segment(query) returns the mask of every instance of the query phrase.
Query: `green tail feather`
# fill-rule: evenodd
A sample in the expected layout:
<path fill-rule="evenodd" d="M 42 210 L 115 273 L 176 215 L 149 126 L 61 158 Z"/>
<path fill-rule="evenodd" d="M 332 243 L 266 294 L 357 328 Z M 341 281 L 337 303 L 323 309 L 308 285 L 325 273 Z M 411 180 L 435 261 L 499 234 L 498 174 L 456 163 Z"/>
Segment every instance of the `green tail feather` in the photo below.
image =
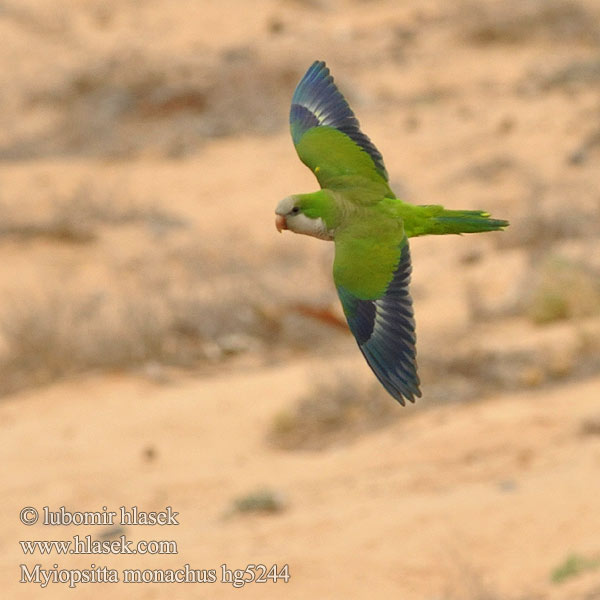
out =
<path fill-rule="evenodd" d="M 508 221 L 490 218 L 490 214 L 484 211 L 474 210 L 448 210 L 438 205 L 420 206 L 412 206 L 404 204 L 402 217 L 404 221 L 406 233 L 410 237 L 424 235 L 474 233 L 502 230 L 509 225 Z"/>
<path fill-rule="evenodd" d="M 432 224 L 436 230 L 431 232 L 444 234 L 449 233 L 472 233 L 494 231 L 503 229 L 509 225 L 509 221 L 489 218 L 490 214 L 483 211 L 478 211 L 464 210 L 460 211 L 450 210 L 444 210 L 440 215 L 432 218 Z"/>

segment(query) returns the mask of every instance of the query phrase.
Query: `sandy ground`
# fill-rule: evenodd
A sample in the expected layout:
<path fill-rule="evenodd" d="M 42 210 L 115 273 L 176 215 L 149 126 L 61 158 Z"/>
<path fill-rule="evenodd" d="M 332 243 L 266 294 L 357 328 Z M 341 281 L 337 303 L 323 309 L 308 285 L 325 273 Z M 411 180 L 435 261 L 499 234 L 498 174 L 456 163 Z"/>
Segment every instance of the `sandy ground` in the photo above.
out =
<path fill-rule="evenodd" d="M 0 4 L 0 291 L 0 445 L 5 501 L 0 520 L 0 582 L 4 597 L 159 598 L 399 598 L 403 600 L 596 600 L 600 595 L 600 201 L 597 188 L 600 153 L 600 9 L 594 0 L 480 2 L 328 0 L 131 2 L 62 0 L 51 3 L 20 0 Z M 272 210 L 282 196 L 315 188 L 313 175 L 297 161 L 287 130 L 287 110 L 294 85 L 312 60 L 325 59 L 384 158 L 395 192 L 413 203 L 484 209 L 512 223 L 503 234 L 412 241 L 413 283 L 423 397 L 415 407 L 396 406 L 374 425 L 366 408 L 337 416 L 335 437 L 315 441 L 320 450 L 282 449 L 271 442 L 280 415 L 292 415 L 304 398 L 332 401 L 318 384 L 325 379 L 367 407 L 380 398 L 371 386 L 373 379 L 348 333 L 330 324 L 341 314 L 330 279 L 331 245 L 274 231 Z M 46 568 L 180 569 L 244 569 L 248 564 L 289 565 L 290 582 L 232 584 L 80 584 L 73 592 L 63 583 L 19 583 L 21 564 Z M 179 526 L 24 526 L 18 512 L 25 506 L 86 512 L 137 506 L 144 511 L 179 511 Z M 18 540 L 69 540 L 74 534 L 102 539 L 175 540 L 176 555 L 24 555 Z M 275 504 L 274 512 L 235 510 L 235 500 L 263 489 Z M 555 569 L 571 564 L 571 576 L 560 577 Z"/>
<path fill-rule="evenodd" d="M 169 504 L 181 514 L 179 527 L 124 527 L 128 539 L 175 539 L 179 553 L 175 556 L 130 557 L 110 556 L 92 557 L 96 564 L 117 568 L 179 568 L 188 562 L 193 568 L 245 567 L 246 563 L 290 564 L 290 583 L 246 585 L 246 597 L 382 597 L 422 598 L 495 597 L 570 598 L 582 590 L 598 594 L 598 577 L 594 572 L 558 586 L 550 584 L 549 573 L 572 551 L 588 554 L 597 552 L 600 436 L 590 432 L 590 423 L 598 424 L 598 378 L 554 389 L 495 397 L 474 406 L 445 407 L 412 416 L 407 411 L 399 423 L 350 445 L 323 452 L 285 453 L 265 446 L 263 432 L 274 409 L 293 401 L 297 391 L 288 382 L 304 380 L 314 364 L 301 362 L 287 367 L 232 375 L 229 379 L 183 380 L 166 389 L 131 379 L 95 379 L 54 386 L 42 393 L 25 394 L 2 405 L 3 443 L 22 449 L 11 461 L 3 521 L 2 566 L 5 593 L 10 597 L 39 598 L 38 586 L 17 584 L 18 565 L 23 561 L 16 539 L 69 539 L 73 534 L 98 536 L 109 527 L 23 527 L 16 518 L 21 506 L 77 507 L 82 510 L 117 510 L 122 505 L 160 511 Z M 226 598 L 233 594 L 230 584 L 216 583 L 174 587 L 144 584 L 114 589 L 115 584 L 78 586 L 76 594 L 87 599 L 104 596 Z M 284 494 L 289 508 L 273 516 L 223 516 L 230 499 L 252 488 L 273 486 Z M 92 556 L 53 558 L 61 566 L 89 568 Z M 43 592 L 61 598 L 67 593 L 58 583 Z M 27 558 L 28 563 L 53 561 Z"/>

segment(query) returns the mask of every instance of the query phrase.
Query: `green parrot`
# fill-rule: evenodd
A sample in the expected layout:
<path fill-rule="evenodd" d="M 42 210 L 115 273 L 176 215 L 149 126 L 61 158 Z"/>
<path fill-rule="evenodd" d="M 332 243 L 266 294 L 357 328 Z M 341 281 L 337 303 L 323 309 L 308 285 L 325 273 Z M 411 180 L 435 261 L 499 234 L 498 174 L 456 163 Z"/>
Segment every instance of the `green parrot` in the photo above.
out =
<path fill-rule="evenodd" d="M 428 234 L 472 233 L 500 230 L 508 226 L 508 221 L 491 219 L 487 212 L 470 210 L 449 210 L 437 205 L 415 206 L 396 198 L 390 187 L 382 156 L 367 136 L 360 130 L 359 123 L 344 97 L 337 88 L 324 62 L 316 60 L 299 82 L 293 95 L 290 116 L 291 135 L 300 160 L 315 174 L 321 189 L 315 192 L 288 196 L 280 201 L 275 211 L 277 231 L 287 230 L 335 242 L 333 278 L 349 326 L 365 359 L 385 389 L 401 404 L 421 396 L 419 377 L 417 373 L 415 325 L 412 300 L 409 291 L 411 265 L 408 238 Z"/>

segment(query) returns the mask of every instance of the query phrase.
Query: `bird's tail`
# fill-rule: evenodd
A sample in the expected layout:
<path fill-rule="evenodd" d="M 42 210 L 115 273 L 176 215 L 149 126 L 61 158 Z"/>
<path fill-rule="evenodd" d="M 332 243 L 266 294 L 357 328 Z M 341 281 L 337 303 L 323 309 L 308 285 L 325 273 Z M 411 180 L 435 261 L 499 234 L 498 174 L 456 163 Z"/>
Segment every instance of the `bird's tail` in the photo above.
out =
<path fill-rule="evenodd" d="M 423 233 L 428 234 L 450 234 L 473 233 L 501 230 L 509 225 L 508 221 L 490 218 L 490 214 L 484 211 L 474 210 L 449 210 L 439 206 L 430 206 L 422 208 L 431 209 Z"/>

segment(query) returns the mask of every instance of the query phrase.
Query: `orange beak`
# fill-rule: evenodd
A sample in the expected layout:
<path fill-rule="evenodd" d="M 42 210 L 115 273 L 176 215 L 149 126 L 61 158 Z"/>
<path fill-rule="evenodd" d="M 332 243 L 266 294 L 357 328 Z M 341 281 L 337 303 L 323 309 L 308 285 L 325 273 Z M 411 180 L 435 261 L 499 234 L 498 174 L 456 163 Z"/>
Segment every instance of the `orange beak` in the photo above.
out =
<path fill-rule="evenodd" d="M 285 216 L 281 215 L 276 215 L 275 225 L 277 229 L 277 231 L 281 233 L 283 230 L 287 230 L 288 229 L 286 220 Z"/>

